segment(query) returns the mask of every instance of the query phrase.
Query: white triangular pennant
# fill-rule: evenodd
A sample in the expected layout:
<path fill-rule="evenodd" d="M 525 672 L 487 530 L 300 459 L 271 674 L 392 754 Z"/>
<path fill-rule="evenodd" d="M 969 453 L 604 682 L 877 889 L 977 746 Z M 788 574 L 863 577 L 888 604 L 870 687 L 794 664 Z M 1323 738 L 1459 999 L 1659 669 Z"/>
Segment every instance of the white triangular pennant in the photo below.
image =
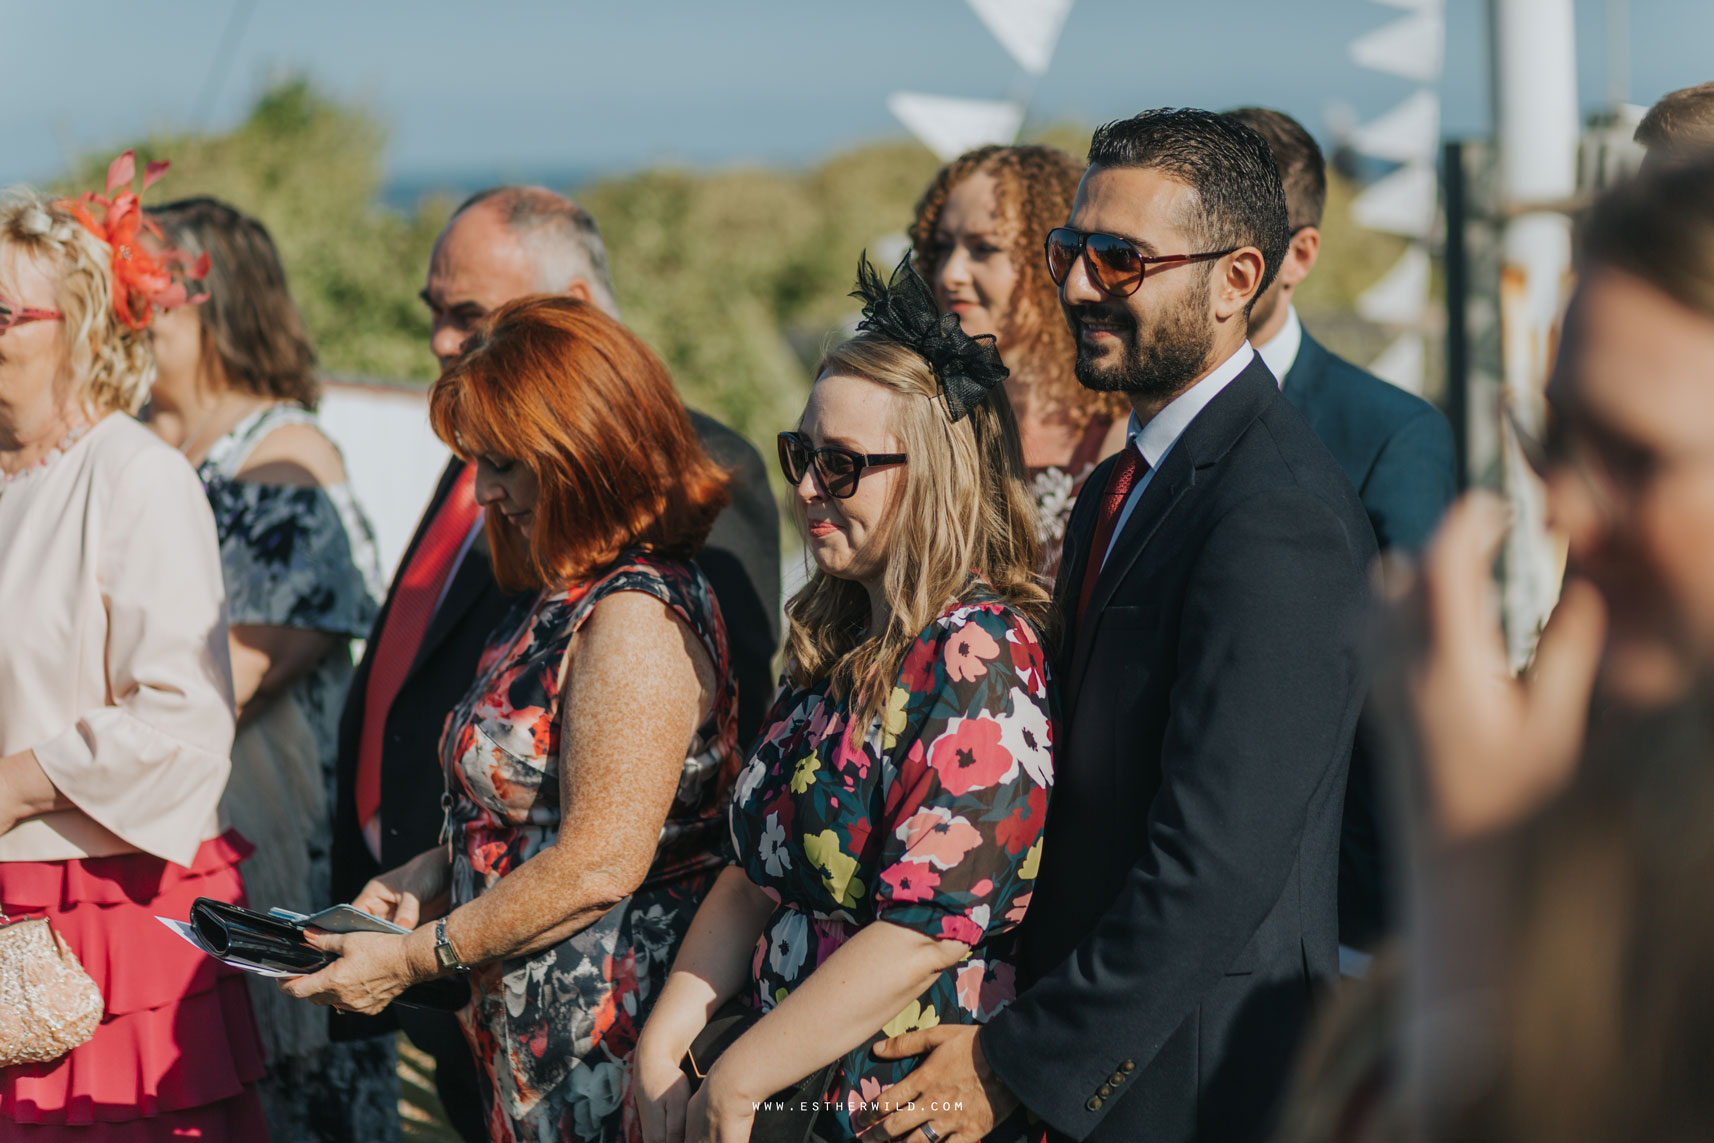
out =
<path fill-rule="evenodd" d="M 1350 216 L 1356 224 L 1366 229 L 1396 234 L 1423 241 L 1431 235 L 1435 223 L 1439 189 L 1437 173 L 1431 165 L 1419 161 L 1405 165 L 1369 185 L 1354 198 L 1350 205 Z"/>
<path fill-rule="evenodd" d="M 915 136 L 946 162 L 971 149 L 992 143 L 1009 144 L 1014 140 L 1023 120 L 1024 110 L 1020 104 L 1006 101 L 974 100 L 899 91 L 888 97 L 887 107 Z"/>
<path fill-rule="evenodd" d="M 1368 156 L 1400 162 L 1419 161 L 1428 162 L 1434 160 L 1439 147 L 1440 106 L 1438 97 L 1432 90 L 1424 89 L 1418 91 L 1379 118 L 1359 127 L 1352 132 L 1350 143 L 1357 151 Z"/>
<path fill-rule="evenodd" d="M 1000 43 L 1027 72 L 1038 76 L 1046 72 L 1073 0 L 969 0 L 970 6 Z"/>
<path fill-rule="evenodd" d="M 1351 59 L 1361 66 L 1422 83 L 1430 83 L 1438 80 L 1442 69 L 1444 44 L 1444 19 L 1439 13 L 1423 11 L 1411 14 L 1359 37 L 1350 46 Z"/>
<path fill-rule="evenodd" d="M 1420 395 L 1423 389 L 1426 372 L 1426 347 L 1422 334 L 1410 332 L 1397 337 L 1369 366 L 1369 370 L 1377 376 L 1407 391 Z"/>
<path fill-rule="evenodd" d="M 1430 257 L 1425 247 L 1412 243 L 1383 278 L 1358 297 L 1354 307 L 1362 317 L 1372 322 L 1395 325 L 1416 325 L 1424 315 L 1428 299 L 1431 269 Z"/>

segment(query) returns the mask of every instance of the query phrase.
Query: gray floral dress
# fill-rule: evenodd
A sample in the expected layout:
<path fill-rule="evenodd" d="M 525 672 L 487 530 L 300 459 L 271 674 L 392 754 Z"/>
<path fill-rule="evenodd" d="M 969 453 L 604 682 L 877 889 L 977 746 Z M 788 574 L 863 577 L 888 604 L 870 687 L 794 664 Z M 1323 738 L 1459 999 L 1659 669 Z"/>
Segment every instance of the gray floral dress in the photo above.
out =
<path fill-rule="evenodd" d="M 274 430 L 293 423 L 319 427 L 315 415 L 294 405 L 274 405 L 248 416 L 215 444 L 199 469 L 216 520 L 231 624 L 300 628 L 339 636 L 333 648 L 286 693 L 247 708 L 233 749 L 234 769 L 222 810 L 258 849 L 242 868 L 251 905 L 263 910 L 278 905 L 306 912 L 332 904 L 330 857 L 338 719 L 352 671 L 351 639 L 367 638 L 384 587 L 372 530 L 348 486 L 304 487 L 257 483 L 237 476 L 254 449 Z M 271 981 L 257 980 L 251 994 L 270 1064 L 260 1089 L 273 1137 L 282 1140 L 389 1142 L 400 1137 L 395 1051 L 391 1039 L 329 1043 L 325 1011 L 281 995 Z"/>

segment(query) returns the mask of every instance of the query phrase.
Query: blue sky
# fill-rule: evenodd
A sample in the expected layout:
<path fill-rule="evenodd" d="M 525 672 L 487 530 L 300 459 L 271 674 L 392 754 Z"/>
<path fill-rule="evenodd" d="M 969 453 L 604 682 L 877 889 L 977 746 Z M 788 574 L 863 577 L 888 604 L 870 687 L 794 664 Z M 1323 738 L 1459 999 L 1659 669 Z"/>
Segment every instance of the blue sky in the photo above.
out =
<path fill-rule="evenodd" d="M 898 89 L 974 97 L 1003 97 L 1021 74 L 962 0 L 627 0 L 597 4 L 576 0 L 257 0 L 236 52 L 219 61 L 218 48 L 236 0 L 178 0 L 149 4 L 93 0 L 0 0 L 0 184 L 54 175 L 66 153 L 111 150 L 148 127 L 229 126 L 271 74 L 302 70 L 335 94 L 366 103 L 389 125 L 389 171 L 407 180 L 455 172 L 485 180 L 555 173 L 621 170 L 666 160 L 702 165 L 755 161 L 803 164 L 852 143 L 903 134 L 883 104 Z M 1288 110 L 1325 138 L 1328 106 L 1341 101 L 1365 119 L 1386 110 L 1412 90 L 1406 81 L 1358 69 L 1345 54 L 1351 38 L 1400 14 L 1371 0 L 1077 0 L 1051 69 L 1034 93 L 1033 118 L 1094 122 L 1166 103 L 1222 107 L 1255 102 Z M 1629 99 L 1643 104 L 1674 88 L 1714 77 L 1714 0 L 1630 0 Z M 1443 124 L 1450 135 L 1487 131 L 1486 0 L 1449 0 Z M 1580 85 L 1586 109 L 1604 105 L 1607 86 L 1606 0 L 1578 0 Z M 224 63 L 225 79 L 204 117 L 204 94 Z"/>

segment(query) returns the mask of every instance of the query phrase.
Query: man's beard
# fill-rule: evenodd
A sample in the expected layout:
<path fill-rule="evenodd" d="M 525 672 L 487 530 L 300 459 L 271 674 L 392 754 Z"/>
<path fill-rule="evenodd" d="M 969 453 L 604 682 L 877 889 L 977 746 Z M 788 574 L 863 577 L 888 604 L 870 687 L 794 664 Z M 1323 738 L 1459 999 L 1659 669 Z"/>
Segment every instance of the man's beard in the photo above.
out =
<path fill-rule="evenodd" d="M 1159 318 L 1144 345 L 1134 316 L 1120 304 L 1079 305 L 1066 313 L 1077 339 L 1078 353 L 1074 369 L 1078 381 L 1086 388 L 1098 392 L 1115 392 L 1152 397 L 1169 397 L 1181 391 L 1205 369 L 1213 347 L 1214 331 L 1208 319 L 1209 283 L 1206 279 L 1177 308 Z M 1085 318 L 1129 326 L 1120 362 L 1116 365 L 1098 365 L 1079 329 Z"/>

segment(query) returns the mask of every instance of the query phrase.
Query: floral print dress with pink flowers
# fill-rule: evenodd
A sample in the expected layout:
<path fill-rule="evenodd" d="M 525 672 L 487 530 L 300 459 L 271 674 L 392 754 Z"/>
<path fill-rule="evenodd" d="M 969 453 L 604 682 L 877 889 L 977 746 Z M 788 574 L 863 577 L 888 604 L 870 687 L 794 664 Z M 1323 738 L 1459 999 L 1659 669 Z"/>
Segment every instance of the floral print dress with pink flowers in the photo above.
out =
<path fill-rule="evenodd" d="M 921 633 L 909 651 L 881 718 L 855 746 L 847 739 L 848 703 L 829 696 L 826 682 L 807 688 L 783 687 L 764 724 L 763 738 L 734 786 L 731 828 L 738 862 L 755 883 L 779 901 L 754 950 L 752 1003 L 765 1013 L 865 925 L 882 920 L 973 947 L 968 959 L 948 970 L 883 1028 L 884 1036 L 945 1023 L 983 1023 L 1015 996 L 1014 935 L 1031 897 L 1052 776 L 1052 732 L 1047 671 L 1041 643 L 1029 623 L 983 591 L 950 608 Z M 826 1098 L 838 1105 L 839 1128 L 852 1136 L 851 1113 L 909 1073 L 916 1061 L 881 1061 L 864 1045 L 848 1053 L 836 1069 Z"/>

